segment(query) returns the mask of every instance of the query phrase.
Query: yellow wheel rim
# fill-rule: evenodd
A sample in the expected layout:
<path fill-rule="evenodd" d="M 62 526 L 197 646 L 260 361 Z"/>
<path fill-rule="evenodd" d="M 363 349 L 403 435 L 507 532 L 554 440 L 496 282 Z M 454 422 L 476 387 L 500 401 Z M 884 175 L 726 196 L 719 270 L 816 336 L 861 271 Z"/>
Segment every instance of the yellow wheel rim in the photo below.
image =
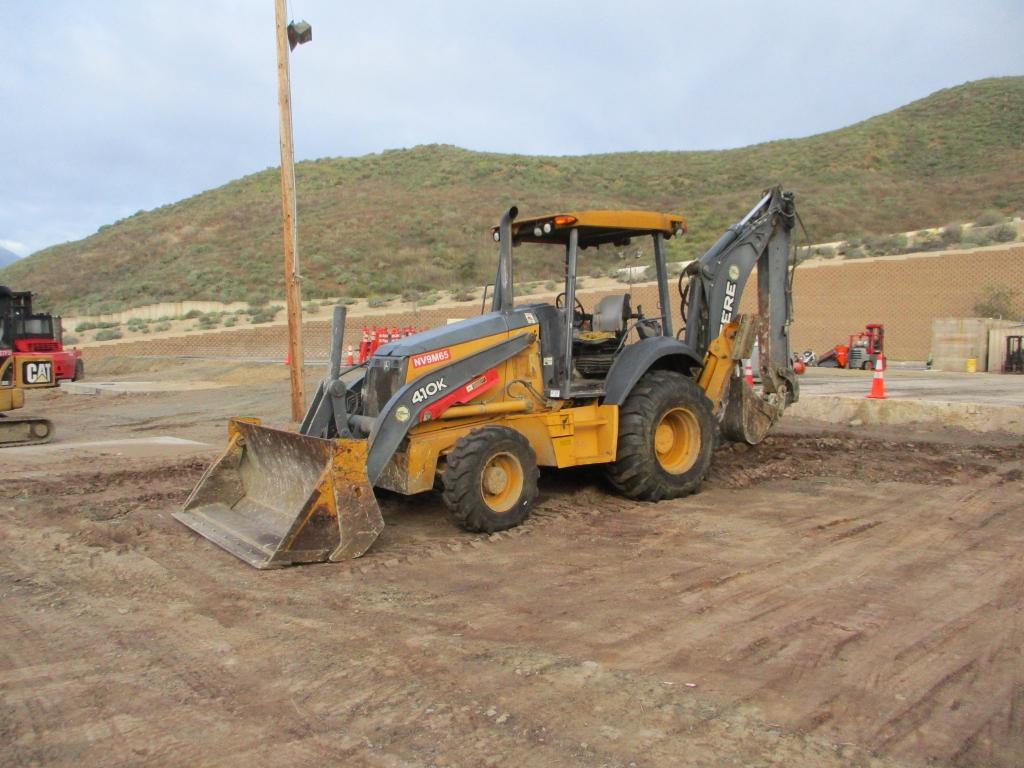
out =
<path fill-rule="evenodd" d="M 512 454 L 503 452 L 494 455 L 486 462 L 481 475 L 481 493 L 484 501 L 491 510 L 499 514 L 505 513 L 514 507 L 521 497 L 524 485 L 524 471 L 518 459 Z"/>
<path fill-rule="evenodd" d="M 695 415 L 687 408 L 675 408 L 666 412 L 657 425 L 654 436 L 654 444 L 658 462 L 665 471 L 671 474 L 682 474 L 691 468 L 697 460 L 701 445 L 700 425 Z"/>

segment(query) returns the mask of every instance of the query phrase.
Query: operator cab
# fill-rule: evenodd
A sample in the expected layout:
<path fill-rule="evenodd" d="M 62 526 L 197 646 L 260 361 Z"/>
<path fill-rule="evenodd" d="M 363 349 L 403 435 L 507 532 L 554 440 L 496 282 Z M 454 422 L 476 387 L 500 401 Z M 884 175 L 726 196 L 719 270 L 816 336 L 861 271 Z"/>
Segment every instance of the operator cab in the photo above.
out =
<path fill-rule="evenodd" d="M 21 352 L 47 352 L 56 351 L 53 316 L 43 313 L 34 313 L 32 307 L 32 293 L 23 291 L 12 291 L 6 286 L 0 286 L 0 349 L 14 350 Z"/>
<path fill-rule="evenodd" d="M 670 306 L 663 241 L 686 233 L 687 225 L 682 215 L 643 211 L 613 210 L 570 212 L 517 220 L 514 208 L 500 226 L 493 229 L 493 235 L 502 247 L 492 311 L 512 311 L 511 248 L 500 241 L 503 228 L 508 225 L 513 248 L 530 243 L 562 248 L 565 274 L 564 290 L 558 295 L 552 312 L 536 312 L 541 324 L 542 350 L 545 360 L 545 376 L 554 397 L 595 396 L 603 394 L 605 380 L 620 351 L 635 329 L 639 338 L 673 335 L 671 314 L 664 311 Z M 588 249 L 608 245 L 623 247 L 645 237 L 651 237 L 659 289 L 659 310 L 647 316 L 629 293 L 605 295 L 588 309 L 576 296 L 576 278 L 579 261 Z M 531 312 L 546 305 L 534 305 Z M 507 283 L 507 290 L 502 287 L 503 278 Z"/>

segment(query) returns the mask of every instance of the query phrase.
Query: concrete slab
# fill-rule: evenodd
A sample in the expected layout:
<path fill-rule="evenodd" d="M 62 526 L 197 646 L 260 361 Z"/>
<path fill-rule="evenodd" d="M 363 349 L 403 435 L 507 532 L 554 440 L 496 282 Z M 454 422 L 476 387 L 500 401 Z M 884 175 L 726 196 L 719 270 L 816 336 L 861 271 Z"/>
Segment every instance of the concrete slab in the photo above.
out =
<path fill-rule="evenodd" d="M 85 381 L 75 382 L 65 381 L 60 384 L 60 389 L 70 394 L 85 395 L 119 395 L 135 393 L 154 393 L 218 389 L 231 385 L 206 381 L 131 381 L 101 382 Z"/>
<path fill-rule="evenodd" d="M 937 371 L 896 369 L 892 367 L 885 372 L 887 397 L 891 400 L 909 399 L 940 403 L 973 403 L 1024 408 L 1024 376 L 982 373 L 972 374 Z M 801 396 L 865 397 L 871 389 L 872 372 L 811 368 L 800 378 Z"/>
<path fill-rule="evenodd" d="M 979 432 L 1001 432 L 1024 435 L 1024 377 L 987 373 L 971 374 L 890 367 L 885 373 L 886 400 L 867 399 L 874 372 L 811 368 L 800 378 L 801 400 L 786 412 L 788 416 L 846 425 L 901 425 L 926 424 L 961 428 Z"/>
<path fill-rule="evenodd" d="M 57 454 L 63 452 L 86 453 L 111 453 L 122 455 L 130 452 L 133 457 L 153 456 L 179 452 L 189 452 L 212 447 L 205 443 L 171 436 L 157 436 L 144 438 L 132 438 L 116 440 L 72 442 L 54 442 L 41 445 L 11 447 L 3 449 L 3 457 L 23 455 Z"/>
<path fill-rule="evenodd" d="M 828 423 L 854 426 L 867 425 L 904 425 L 925 424 L 961 428 L 977 432 L 1002 432 L 1024 436 L 1024 407 L 973 402 L 930 400 L 905 397 L 874 400 L 862 397 L 802 394 L 800 401 L 786 410 L 787 417 L 805 418 Z"/>

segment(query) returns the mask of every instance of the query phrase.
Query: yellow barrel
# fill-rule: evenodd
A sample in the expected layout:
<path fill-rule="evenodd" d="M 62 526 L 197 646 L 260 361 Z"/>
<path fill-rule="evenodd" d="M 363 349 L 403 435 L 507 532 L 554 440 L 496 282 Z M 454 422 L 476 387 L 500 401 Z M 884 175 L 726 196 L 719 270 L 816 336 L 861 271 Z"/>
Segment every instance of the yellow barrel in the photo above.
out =
<path fill-rule="evenodd" d="M 977 373 L 977 359 L 972 357 L 967 359 L 966 364 L 966 373 Z"/>

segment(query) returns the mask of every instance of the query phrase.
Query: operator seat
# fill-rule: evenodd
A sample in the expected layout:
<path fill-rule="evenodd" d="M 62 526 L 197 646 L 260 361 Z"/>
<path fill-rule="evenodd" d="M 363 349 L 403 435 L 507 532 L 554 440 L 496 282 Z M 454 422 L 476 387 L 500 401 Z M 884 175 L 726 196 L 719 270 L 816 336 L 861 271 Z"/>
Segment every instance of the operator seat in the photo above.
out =
<path fill-rule="evenodd" d="M 592 324 L 593 330 L 597 332 L 607 332 L 619 334 L 625 331 L 629 319 L 632 313 L 630 302 L 631 297 L 629 293 L 618 295 L 610 295 L 602 298 L 594 308 Z"/>
<path fill-rule="evenodd" d="M 627 332 L 631 311 L 629 294 L 605 296 L 598 302 L 589 318 L 590 329 L 573 329 L 573 359 L 575 368 L 582 378 L 603 380 L 607 375 Z"/>

